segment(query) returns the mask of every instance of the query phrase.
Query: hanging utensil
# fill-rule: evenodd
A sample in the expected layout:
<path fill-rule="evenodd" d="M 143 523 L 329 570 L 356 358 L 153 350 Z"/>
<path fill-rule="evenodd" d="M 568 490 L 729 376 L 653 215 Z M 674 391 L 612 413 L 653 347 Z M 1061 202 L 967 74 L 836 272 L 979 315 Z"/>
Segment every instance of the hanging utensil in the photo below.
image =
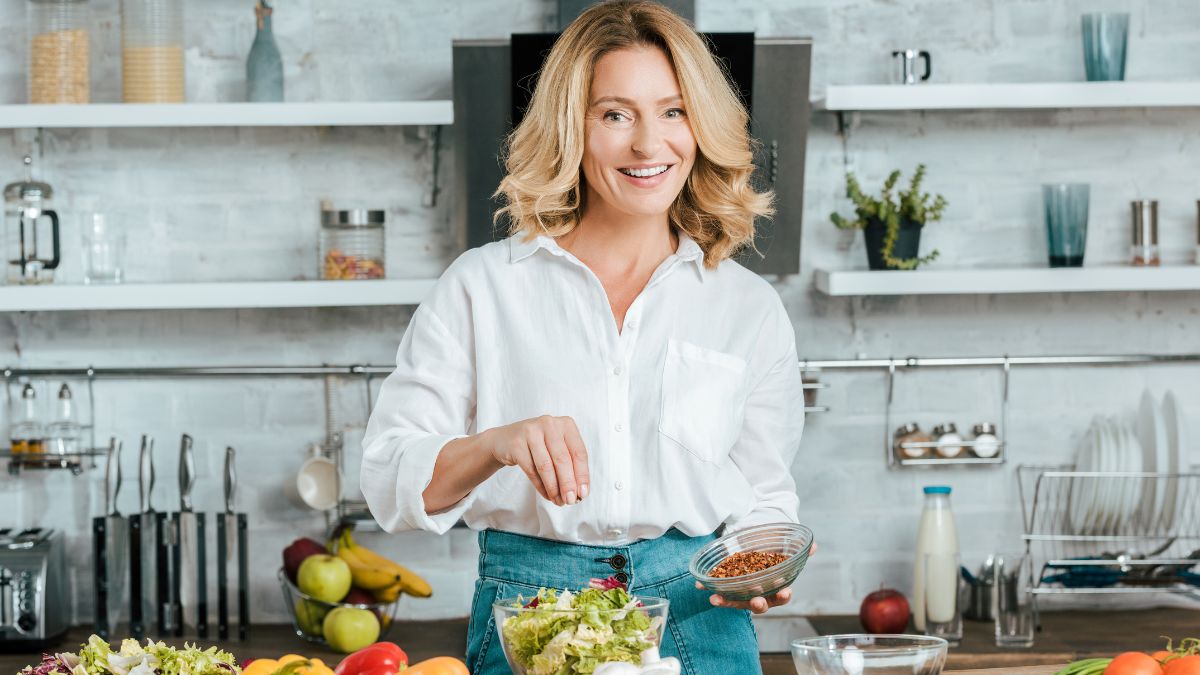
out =
<path fill-rule="evenodd" d="M 227 447 L 224 468 L 224 512 L 218 515 L 216 520 L 217 530 L 218 639 L 227 639 L 229 632 L 228 571 L 230 553 L 236 550 L 237 534 L 237 522 L 233 507 L 236 484 L 236 478 L 234 465 L 235 451 L 232 447 Z"/>
<path fill-rule="evenodd" d="M 179 463 L 179 478 L 180 510 L 175 516 L 175 524 L 179 543 L 175 554 L 177 575 L 174 579 L 180 612 L 176 635 L 182 635 L 186 625 L 191 625 L 187 619 L 189 613 L 196 609 L 198 580 L 196 564 L 198 554 L 197 541 L 197 522 L 191 498 L 191 494 L 195 481 L 195 467 L 193 453 L 193 441 L 191 436 L 182 434 Z"/>

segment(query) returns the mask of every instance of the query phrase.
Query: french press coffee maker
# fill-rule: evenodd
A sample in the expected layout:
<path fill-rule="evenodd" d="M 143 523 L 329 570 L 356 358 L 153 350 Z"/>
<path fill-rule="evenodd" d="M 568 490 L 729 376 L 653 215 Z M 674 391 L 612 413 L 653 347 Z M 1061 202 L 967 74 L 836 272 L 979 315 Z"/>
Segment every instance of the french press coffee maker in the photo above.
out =
<path fill-rule="evenodd" d="M 25 180 L 8 184 L 4 191 L 5 206 L 4 215 L 4 244 L 3 252 L 7 261 L 5 278 L 8 284 L 35 284 L 52 282 L 54 273 L 60 262 L 59 218 L 56 212 L 49 207 L 53 191 L 49 184 L 33 180 L 31 171 L 32 157 L 24 156 Z M 45 258 L 45 249 L 48 242 L 51 256 Z"/>

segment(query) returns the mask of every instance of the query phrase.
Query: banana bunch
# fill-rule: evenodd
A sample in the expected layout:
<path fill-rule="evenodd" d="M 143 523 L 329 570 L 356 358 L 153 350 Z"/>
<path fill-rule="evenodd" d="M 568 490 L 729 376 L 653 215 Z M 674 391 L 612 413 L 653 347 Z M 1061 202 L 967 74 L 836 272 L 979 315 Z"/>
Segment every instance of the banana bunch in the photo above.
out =
<path fill-rule="evenodd" d="M 423 598 L 432 595 L 432 589 L 426 581 L 410 570 L 355 542 L 350 529 L 344 528 L 331 550 L 336 550 L 336 555 L 349 565 L 354 585 L 370 592 L 378 602 L 393 602 L 403 593 Z"/>

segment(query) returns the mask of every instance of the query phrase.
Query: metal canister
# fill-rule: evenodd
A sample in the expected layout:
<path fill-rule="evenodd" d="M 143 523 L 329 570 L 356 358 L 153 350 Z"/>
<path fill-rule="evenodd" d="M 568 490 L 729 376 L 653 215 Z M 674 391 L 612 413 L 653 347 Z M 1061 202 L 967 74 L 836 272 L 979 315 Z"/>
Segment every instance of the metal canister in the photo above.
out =
<path fill-rule="evenodd" d="M 1156 266 L 1160 264 L 1158 245 L 1157 215 L 1158 200 L 1135 200 L 1131 202 L 1132 212 L 1132 231 L 1131 264 L 1137 266 Z"/>

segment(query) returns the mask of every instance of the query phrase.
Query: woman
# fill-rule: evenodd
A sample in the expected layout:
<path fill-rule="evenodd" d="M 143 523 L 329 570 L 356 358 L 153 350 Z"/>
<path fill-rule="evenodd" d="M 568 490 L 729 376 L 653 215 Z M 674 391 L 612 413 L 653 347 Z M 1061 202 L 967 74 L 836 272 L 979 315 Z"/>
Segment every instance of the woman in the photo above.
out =
<path fill-rule="evenodd" d="M 770 213 L 770 195 L 751 190 L 752 165 L 746 113 L 703 41 L 683 20 L 655 3 L 621 1 L 591 7 L 566 29 L 548 56 L 526 117 L 510 138 L 506 176 L 499 188 L 513 229 L 509 239 L 466 252 L 453 263 L 415 313 L 399 348 L 396 371 L 385 380 L 364 439 L 362 486 L 372 512 L 386 530 L 423 529 L 443 533 L 460 519 L 480 533 L 480 570 L 469 629 L 468 665 L 474 673 L 508 673 L 489 605 L 498 597 L 535 594 L 540 586 L 577 589 L 593 578 L 617 577 L 638 594 L 671 600 L 662 652 L 679 657 L 687 674 L 761 672 L 750 612 L 789 602 L 790 591 L 740 604 L 703 593 L 687 573 L 688 560 L 720 530 L 797 519 L 798 502 L 789 468 L 800 442 L 803 404 L 794 332 L 780 299 L 768 283 L 728 258 L 752 240 L 754 216 Z"/>

